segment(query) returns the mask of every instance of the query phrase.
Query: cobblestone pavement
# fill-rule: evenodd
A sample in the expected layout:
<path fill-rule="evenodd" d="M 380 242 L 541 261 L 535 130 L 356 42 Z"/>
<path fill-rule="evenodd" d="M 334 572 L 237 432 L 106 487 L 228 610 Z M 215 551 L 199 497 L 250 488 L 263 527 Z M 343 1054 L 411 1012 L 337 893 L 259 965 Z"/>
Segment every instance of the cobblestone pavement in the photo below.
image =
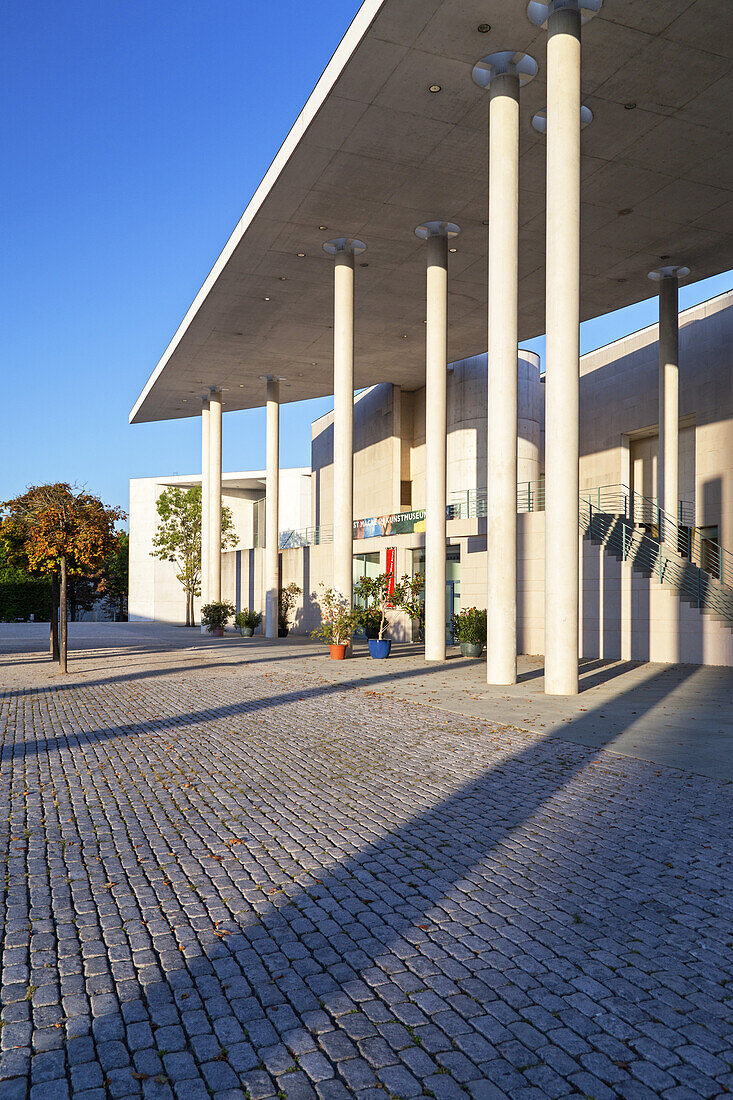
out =
<path fill-rule="evenodd" d="M 535 734 L 385 698 L 370 690 L 306 682 L 273 666 L 163 668 L 137 676 L 121 676 L 10 684 L 0 696 L 0 846 L 4 861 L 0 1100 L 98 1100 L 137 1096 L 191 1100 L 280 1097 L 299 1098 L 473 1097 L 709 1098 L 733 1090 L 730 832 L 732 784 Z"/>

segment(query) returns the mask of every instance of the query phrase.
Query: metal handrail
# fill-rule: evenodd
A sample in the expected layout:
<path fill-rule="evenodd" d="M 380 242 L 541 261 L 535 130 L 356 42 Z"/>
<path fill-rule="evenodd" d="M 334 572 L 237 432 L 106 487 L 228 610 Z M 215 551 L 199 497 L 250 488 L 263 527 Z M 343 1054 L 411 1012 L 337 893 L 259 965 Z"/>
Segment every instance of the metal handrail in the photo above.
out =
<path fill-rule="evenodd" d="M 733 556 L 715 541 L 702 536 L 699 529 L 678 522 L 669 514 L 661 510 L 655 501 L 635 492 L 625 485 L 598 486 L 582 492 L 581 500 L 598 511 L 606 514 L 623 515 L 630 524 L 642 528 L 656 541 L 664 544 L 668 551 L 684 558 L 723 585 L 733 589 Z"/>
<path fill-rule="evenodd" d="M 683 597 L 696 606 L 730 622 L 733 618 L 733 590 L 722 585 L 718 579 L 674 551 L 640 527 L 629 522 L 625 516 L 595 510 L 586 500 L 581 503 L 581 525 L 590 537 L 602 543 L 615 554 L 663 584 L 674 587 Z"/>
<path fill-rule="evenodd" d="M 726 617 L 733 617 L 733 556 L 713 540 L 703 537 L 699 529 L 682 521 L 695 510 L 690 501 L 679 501 L 679 522 L 658 507 L 656 500 L 646 497 L 622 483 L 585 489 L 580 494 L 580 522 L 585 530 L 592 530 L 595 516 L 620 520 L 622 533 L 616 540 L 623 554 L 625 546 L 633 547 L 641 567 L 654 570 L 663 583 L 674 575 L 687 595 L 698 600 L 712 601 Z M 484 519 L 487 514 L 487 493 L 485 487 L 455 493 L 448 509 L 448 519 Z M 280 550 L 333 543 L 333 526 L 323 524 L 297 531 L 280 532 Z M 521 513 L 545 510 L 545 480 L 520 483 L 517 488 L 517 511 Z M 692 581 L 685 573 L 685 566 L 693 566 L 702 576 Z M 596 520 L 596 530 L 606 521 Z"/>

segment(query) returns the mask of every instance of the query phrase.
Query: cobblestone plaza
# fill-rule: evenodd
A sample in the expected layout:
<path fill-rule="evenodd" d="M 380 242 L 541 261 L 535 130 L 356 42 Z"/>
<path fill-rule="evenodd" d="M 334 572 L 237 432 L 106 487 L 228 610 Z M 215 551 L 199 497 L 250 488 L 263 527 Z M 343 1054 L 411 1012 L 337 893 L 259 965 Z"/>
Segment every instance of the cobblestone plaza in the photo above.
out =
<path fill-rule="evenodd" d="M 160 645 L 130 631 L 122 647 L 76 649 L 66 678 L 54 676 L 35 639 L 2 649 L 0 831 L 4 863 L 0 1088 L 1 1100 L 103 1100 L 107 1097 L 254 1098 L 504 1097 L 707 1098 L 733 1091 L 731 1027 L 731 782 L 546 735 L 548 730 L 456 714 L 329 678 L 328 665 L 246 658 L 244 648 Z"/>

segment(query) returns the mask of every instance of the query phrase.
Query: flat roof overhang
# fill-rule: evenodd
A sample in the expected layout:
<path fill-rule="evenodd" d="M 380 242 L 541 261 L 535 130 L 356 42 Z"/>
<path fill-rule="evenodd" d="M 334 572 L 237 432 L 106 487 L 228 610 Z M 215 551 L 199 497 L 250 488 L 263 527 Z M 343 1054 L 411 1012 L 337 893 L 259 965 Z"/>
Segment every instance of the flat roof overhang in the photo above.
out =
<path fill-rule="evenodd" d="M 454 220 L 462 227 L 450 267 L 449 354 L 455 360 L 486 350 L 488 96 L 470 79 L 474 63 L 485 54 L 508 48 L 529 52 L 539 63 L 539 75 L 521 91 L 519 339 L 527 340 L 544 332 L 545 139 L 531 127 L 531 118 L 546 104 L 546 33 L 528 21 L 525 0 L 365 0 L 362 6 L 132 410 L 131 424 L 198 415 L 200 395 L 210 386 L 223 387 L 226 412 L 264 405 L 263 375 L 285 376 L 284 402 L 332 394 L 332 261 L 322 250 L 323 241 L 336 236 L 360 237 L 369 248 L 357 261 L 355 385 L 359 388 L 388 381 L 412 390 L 424 384 L 425 246 L 414 235 L 415 226 L 428 219 Z M 582 136 L 581 311 L 586 320 L 652 296 L 647 271 L 666 263 L 685 263 L 696 281 L 733 267 L 733 4 L 728 0 L 605 0 L 601 13 L 583 28 L 583 100 L 595 117 Z M 492 31 L 479 34 L 477 25 L 489 22 Z M 273 85 L 283 77 L 273 65 Z"/>

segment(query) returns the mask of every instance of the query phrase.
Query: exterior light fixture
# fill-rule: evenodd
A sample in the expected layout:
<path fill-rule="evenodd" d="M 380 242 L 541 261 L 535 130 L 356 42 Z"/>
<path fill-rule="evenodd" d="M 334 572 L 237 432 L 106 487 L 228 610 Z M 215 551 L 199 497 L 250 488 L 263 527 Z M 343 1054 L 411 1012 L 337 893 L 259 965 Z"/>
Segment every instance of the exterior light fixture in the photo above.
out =
<path fill-rule="evenodd" d="M 438 84 L 433 84 L 429 86 L 429 92 L 436 94 L 442 92 L 442 86 Z"/>
<path fill-rule="evenodd" d="M 480 23 L 477 28 L 478 33 L 485 34 L 491 32 L 491 25 L 487 23 Z"/>

